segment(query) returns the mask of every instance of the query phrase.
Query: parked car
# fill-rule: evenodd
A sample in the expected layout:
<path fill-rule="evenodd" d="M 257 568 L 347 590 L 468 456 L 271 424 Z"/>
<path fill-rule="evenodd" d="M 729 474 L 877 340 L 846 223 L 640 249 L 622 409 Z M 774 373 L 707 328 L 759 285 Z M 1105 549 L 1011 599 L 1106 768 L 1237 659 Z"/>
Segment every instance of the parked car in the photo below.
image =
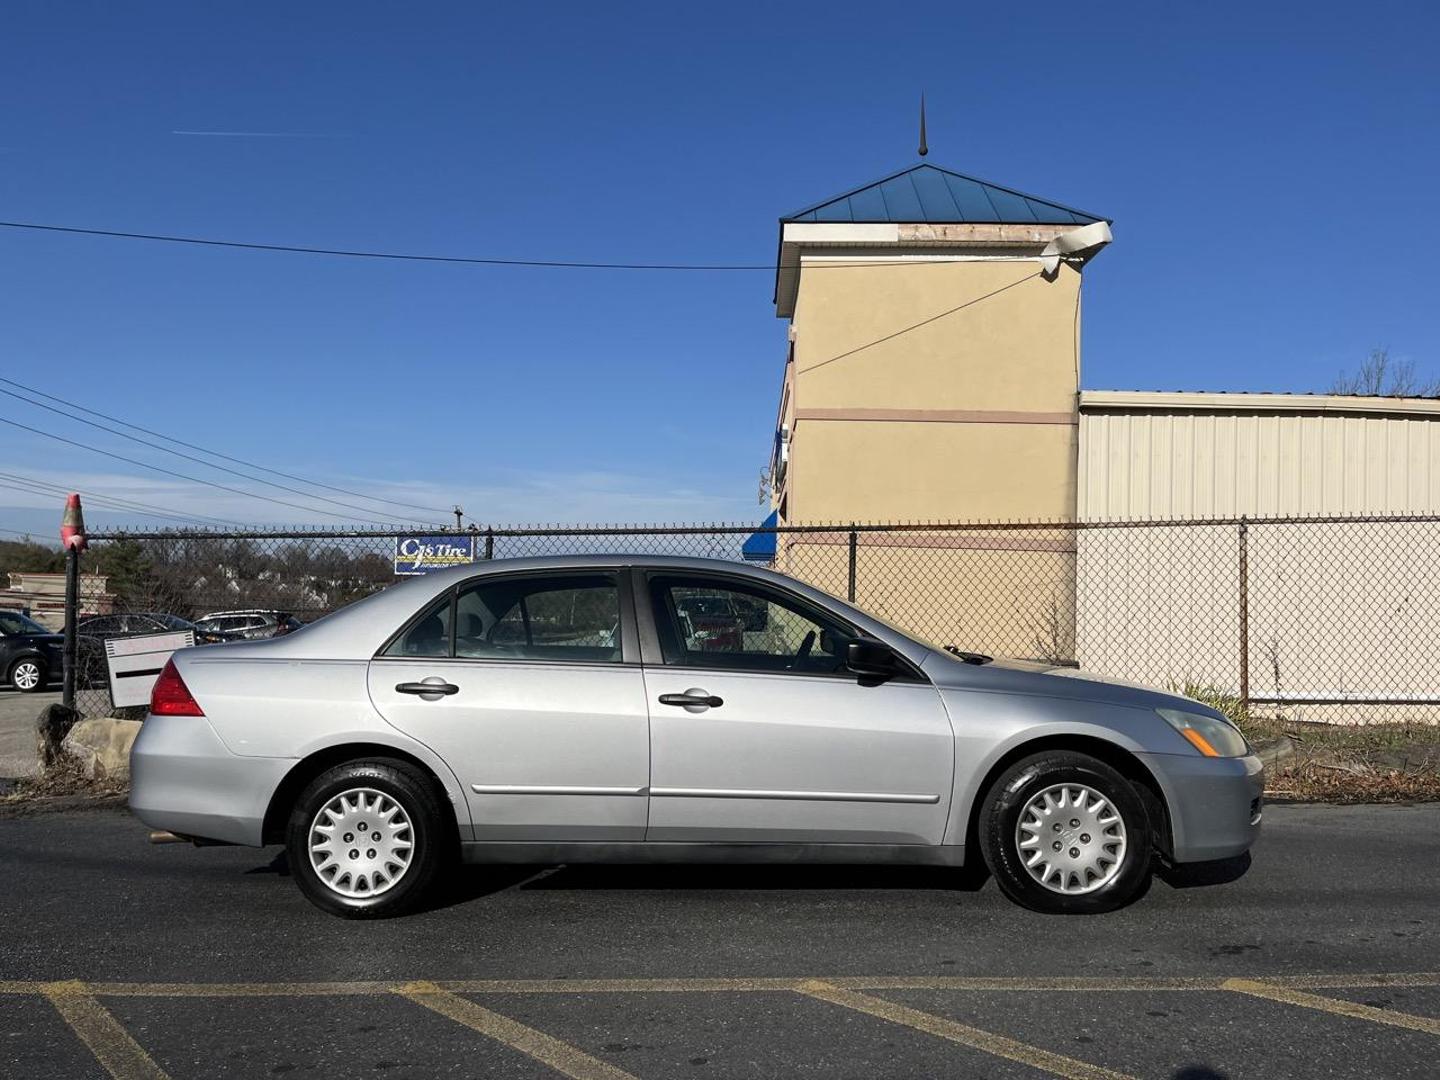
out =
<path fill-rule="evenodd" d="M 125 612 L 91 617 L 76 623 L 77 633 L 102 641 L 112 638 L 190 630 L 195 633 L 196 644 L 212 644 L 242 639 L 240 634 L 202 628 L 195 623 L 172 614 L 145 612 Z"/>
<path fill-rule="evenodd" d="M 24 693 L 40 692 L 47 688 L 51 675 L 58 676 L 62 668 L 63 635 L 52 632 L 22 613 L 14 611 L 0 611 L 0 671 L 6 683 Z"/>
<path fill-rule="evenodd" d="M 1007 896 L 1035 910 L 1074 913 L 1113 910 L 1141 894 L 1157 858 L 1181 864 L 1241 856 L 1258 836 L 1263 768 L 1236 727 L 1209 706 L 1171 693 L 932 647 L 813 587 L 760 568 L 706 560 L 587 556 L 494 561 L 435 573 L 386 589 L 285 638 L 178 651 L 161 674 L 132 755 L 131 808 L 145 823 L 183 838 L 287 847 L 292 876 L 318 907 L 348 917 L 395 914 L 419 903 L 448 862 L 627 861 L 875 861 L 956 866 L 983 858 Z M 754 626 L 740 650 L 713 651 L 681 614 L 680 597 L 732 593 Z"/>
<path fill-rule="evenodd" d="M 212 612 L 196 620 L 197 625 L 207 632 L 228 634 L 235 638 L 254 640 L 282 636 L 300 628 L 303 624 L 290 613 L 281 611 L 252 609 L 244 610 Z"/>
<path fill-rule="evenodd" d="M 698 590 L 674 597 L 676 610 L 688 635 L 692 635 L 704 651 L 743 651 L 746 620 L 732 596 L 724 592 Z"/>

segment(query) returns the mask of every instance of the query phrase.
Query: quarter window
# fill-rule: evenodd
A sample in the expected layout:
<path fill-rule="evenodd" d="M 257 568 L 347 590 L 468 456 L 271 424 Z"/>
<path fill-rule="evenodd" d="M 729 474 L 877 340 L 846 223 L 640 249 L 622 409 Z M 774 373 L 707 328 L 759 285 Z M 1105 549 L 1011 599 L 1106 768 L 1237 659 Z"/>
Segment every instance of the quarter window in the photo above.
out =
<path fill-rule="evenodd" d="M 650 582 L 657 629 L 665 664 L 735 670 L 829 674 L 845 670 L 845 646 L 857 636 L 854 629 L 817 608 L 762 585 L 697 577 L 664 576 L 651 577 Z"/>
<path fill-rule="evenodd" d="M 435 603 L 384 651 L 386 656 L 398 657 L 447 658 L 451 656 L 451 637 L 450 626 L 452 619 L 453 596 L 448 594 L 443 599 Z"/>

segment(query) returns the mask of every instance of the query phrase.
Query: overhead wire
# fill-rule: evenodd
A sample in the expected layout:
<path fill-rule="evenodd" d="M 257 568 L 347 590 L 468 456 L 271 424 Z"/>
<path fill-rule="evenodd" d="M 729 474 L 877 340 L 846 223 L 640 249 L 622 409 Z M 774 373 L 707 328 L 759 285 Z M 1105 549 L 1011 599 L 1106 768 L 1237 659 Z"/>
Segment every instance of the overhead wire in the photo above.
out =
<path fill-rule="evenodd" d="M 88 451 L 190 482 L 208 486 L 247 498 L 257 499 L 303 511 L 307 513 L 340 518 L 363 524 L 375 524 L 374 519 L 357 518 L 351 515 L 327 511 L 253 492 L 249 492 L 210 480 L 185 474 L 58 435 L 38 429 L 6 417 L 0 416 L 0 422 L 82 450 Z M 394 525 L 401 523 L 381 519 L 380 523 Z"/>
<path fill-rule="evenodd" d="M 116 510 L 171 518 L 185 522 L 231 525 L 241 525 L 245 523 L 213 516 L 186 512 L 163 506 L 63 485 L 17 474 L 0 472 L 0 483 L 15 490 L 27 490 L 33 494 L 49 496 L 64 496 L 73 492 L 81 495 L 86 499 Z"/>
<path fill-rule="evenodd" d="M 180 439 L 79 404 L 5 377 L 0 377 L 0 382 L 76 410 L 196 451 L 311 486 L 317 487 L 369 501 L 445 515 L 453 511 L 369 495 L 268 467 Z"/>
<path fill-rule="evenodd" d="M 305 491 L 259 477 L 182 452 L 88 419 L 0 387 L 0 393 L 13 398 L 131 441 L 225 473 L 304 497 L 369 514 L 375 513 L 372 509 Z M 406 517 L 411 523 L 424 524 L 432 523 L 411 517 Z"/>
<path fill-rule="evenodd" d="M 687 263 L 560 260 L 436 255 L 225 240 L 199 237 L 11 221 L 0 221 L 0 228 L 231 249 L 377 260 L 505 267 L 633 271 L 702 272 L 774 272 L 786 266 L 776 263 Z M 871 259 L 852 263 L 828 262 L 812 264 L 815 268 L 868 267 L 887 263 Z M 893 265 L 918 265 L 914 259 L 893 260 Z M 996 258 L 1033 259 L 1033 255 L 1013 255 Z M 925 262 L 971 261 L 965 258 L 952 260 L 934 259 Z M 1042 223 L 1061 225 L 1075 223 Z"/>

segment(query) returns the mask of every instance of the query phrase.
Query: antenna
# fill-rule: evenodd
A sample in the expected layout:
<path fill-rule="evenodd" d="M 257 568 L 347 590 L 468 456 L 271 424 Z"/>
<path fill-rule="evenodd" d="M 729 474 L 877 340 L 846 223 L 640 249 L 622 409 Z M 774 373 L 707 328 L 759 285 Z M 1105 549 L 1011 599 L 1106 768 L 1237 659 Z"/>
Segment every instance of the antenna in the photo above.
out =
<path fill-rule="evenodd" d="M 920 126 L 919 145 L 918 152 L 922 158 L 928 154 L 928 149 L 926 133 L 925 98 L 923 91 L 920 98 Z"/>

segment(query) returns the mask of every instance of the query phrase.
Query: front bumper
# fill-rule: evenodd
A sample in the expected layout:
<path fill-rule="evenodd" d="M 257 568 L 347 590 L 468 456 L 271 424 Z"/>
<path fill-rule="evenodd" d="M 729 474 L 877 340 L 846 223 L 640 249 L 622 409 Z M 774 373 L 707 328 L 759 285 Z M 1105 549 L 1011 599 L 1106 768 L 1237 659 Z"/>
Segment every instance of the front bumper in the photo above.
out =
<path fill-rule="evenodd" d="M 231 754 L 204 717 L 147 716 L 130 754 L 131 784 L 129 806 L 139 819 L 151 827 L 191 837 L 255 846 L 261 846 L 264 816 L 274 792 L 295 761 L 287 758 L 244 757 Z"/>
<path fill-rule="evenodd" d="M 1201 862 L 1238 856 L 1250 848 L 1259 834 L 1264 779 L 1262 762 L 1254 755 L 1237 758 L 1211 758 L 1196 754 L 1139 754 L 1140 758 L 1160 783 L 1169 809 L 1173 849 L 1171 855 L 1175 863 Z"/>

